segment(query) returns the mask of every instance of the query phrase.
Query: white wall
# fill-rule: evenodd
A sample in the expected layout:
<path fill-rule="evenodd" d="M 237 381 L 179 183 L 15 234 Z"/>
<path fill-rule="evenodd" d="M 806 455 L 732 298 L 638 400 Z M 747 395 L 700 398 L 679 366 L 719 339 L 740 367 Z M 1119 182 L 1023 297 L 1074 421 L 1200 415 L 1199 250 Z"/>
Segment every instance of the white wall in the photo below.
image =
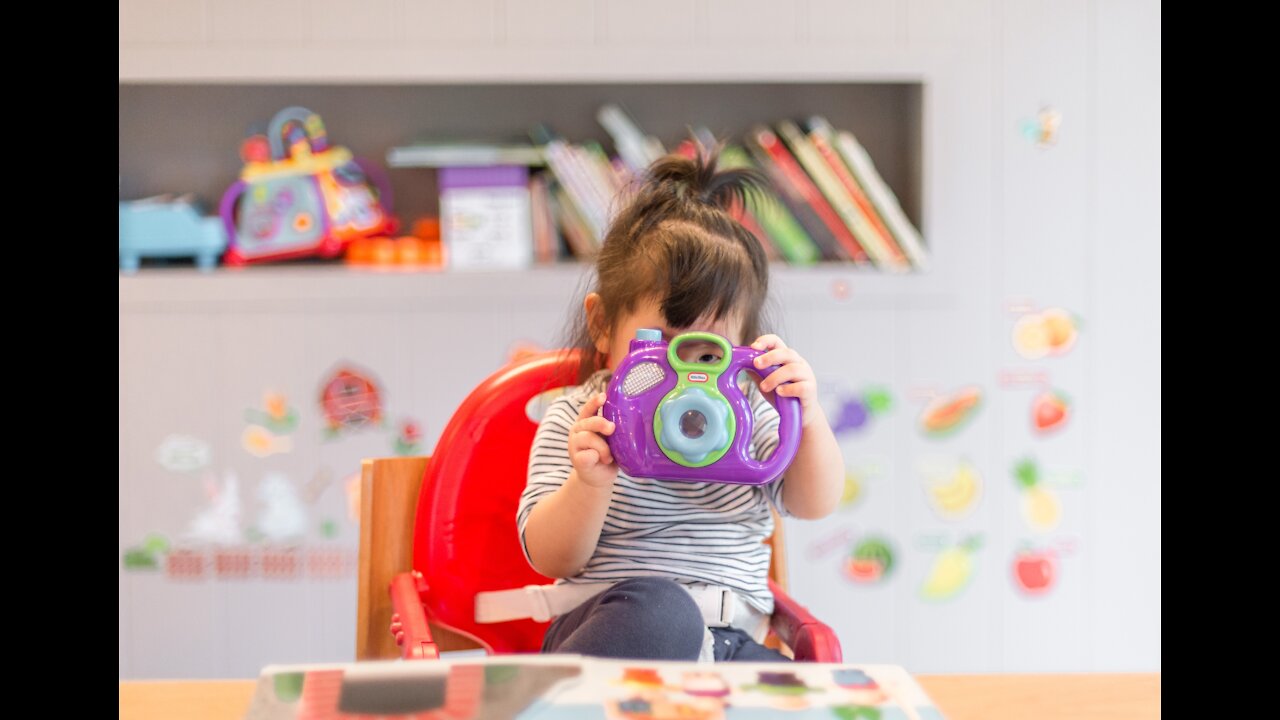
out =
<path fill-rule="evenodd" d="M 850 465 L 879 464 L 864 502 L 818 523 L 787 523 L 794 594 L 839 630 L 850 660 L 897 662 L 916 672 L 1151 671 L 1160 669 L 1160 8 L 1158 2 L 816 2 L 796 2 L 793 14 L 765 2 L 467 2 L 267 2 L 122 0 L 121 82 L 534 81 L 575 80 L 923 80 L 924 228 L 935 254 L 934 272 L 915 279 L 846 276 L 854 295 L 842 301 L 828 290 L 841 273 L 782 276 L 785 329 L 821 372 L 847 385 L 886 383 L 895 393 L 896 408 L 884 423 L 843 443 Z M 194 345 L 165 330 L 165 313 L 142 301 L 154 288 L 121 278 L 121 551 L 149 529 L 125 517 L 126 499 L 145 491 L 148 458 L 163 428 L 194 422 L 224 435 L 226 456 L 239 452 L 233 432 L 215 429 L 196 403 L 135 402 L 128 391 L 175 351 L 198 367 Z M 152 653 L 165 634 L 140 613 L 161 604 L 155 583 L 121 573 L 121 677 L 248 676 L 267 661 L 344 659 L 351 601 L 312 604 L 303 616 L 340 625 L 308 639 L 306 659 L 286 632 L 238 642 L 236 651 Z M 988 484 L 983 501 L 965 521 L 941 521 L 923 505 L 919 459 L 970 457 Z M 1084 478 L 1078 487 L 1062 487 L 1063 523 L 1051 533 L 1034 533 L 1022 520 L 1009 466 L 1030 452 L 1045 465 Z M 1067 308 L 1083 318 L 1080 343 L 1068 356 L 1028 362 L 1012 352 L 1013 304 Z M 891 535 L 899 548 L 898 576 L 876 588 L 852 587 L 838 576 L 837 556 L 816 551 L 827 539 L 874 529 Z M 970 533 L 985 537 L 972 586 L 949 603 L 924 604 L 916 591 L 933 558 L 926 541 Z M 452 396 L 422 389 L 419 378 L 442 369 L 402 358 L 404 345 L 363 336 L 362 349 L 403 392 L 403 403 L 427 419 L 431 445 Z M 915 428 L 919 391 L 981 384 L 987 400 L 972 424 L 945 442 L 922 439 Z M 249 337 L 261 347 L 293 340 L 338 356 L 344 345 L 325 338 L 321 319 L 281 339 L 299 305 L 244 329 L 198 297 L 185 307 L 226 339 Z M 1031 437 L 1025 417 L 1030 389 L 999 385 L 1004 371 L 1039 371 L 1076 400 L 1073 424 L 1052 439 Z M 1009 559 L 1019 541 L 1074 544 L 1051 595 L 1030 601 L 1012 592 Z M 263 365 L 217 343 L 216 382 L 241 388 L 225 415 L 254 400 L 263 382 L 289 374 L 278 357 Z M 210 637 L 225 637 L 271 606 L 225 588 L 206 598 Z M 506 329 L 529 328 L 539 342 L 552 343 L 563 303 L 558 294 L 514 323 L 499 306 L 488 310 Z M 1057 146 L 1044 150 L 1029 145 L 1018 128 L 1046 102 L 1062 114 Z M 492 347 L 483 362 L 448 366 L 460 388 L 483 376 L 498 360 Z M 340 314 L 354 328 L 396 305 L 386 297 Z M 417 303 L 396 317 L 422 322 L 448 310 Z M 314 381 L 309 374 L 293 393 L 305 397 Z M 144 415 L 158 437 L 138 436 Z M 186 289 L 167 287 L 179 309 Z M 544 292 L 545 278 L 525 287 Z"/>

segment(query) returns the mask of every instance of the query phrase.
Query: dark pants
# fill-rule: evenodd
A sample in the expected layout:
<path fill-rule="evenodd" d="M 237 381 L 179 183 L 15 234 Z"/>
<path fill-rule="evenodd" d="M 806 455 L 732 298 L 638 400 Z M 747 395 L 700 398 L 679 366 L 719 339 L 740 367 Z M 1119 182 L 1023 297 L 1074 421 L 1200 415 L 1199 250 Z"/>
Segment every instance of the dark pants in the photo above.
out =
<path fill-rule="evenodd" d="M 594 596 L 578 607 L 554 620 L 545 636 L 542 651 L 578 654 L 600 657 L 654 660 L 697 660 L 702 647 L 704 623 L 697 605 L 687 591 L 671 579 L 647 577 L 623 581 Z M 714 660 L 772 662 L 789 660 L 785 656 L 754 641 L 746 632 L 736 628 L 710 628 L 715 641 Z"/>

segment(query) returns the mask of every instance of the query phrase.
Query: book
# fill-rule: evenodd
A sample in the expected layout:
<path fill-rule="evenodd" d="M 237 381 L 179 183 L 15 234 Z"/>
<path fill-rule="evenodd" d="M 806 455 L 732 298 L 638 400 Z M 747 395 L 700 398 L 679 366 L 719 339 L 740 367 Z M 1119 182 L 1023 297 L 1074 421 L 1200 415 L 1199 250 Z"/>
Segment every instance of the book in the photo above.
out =
<path fill-rule="evenodd" d="M 730 215 L 755 237 L 769 261 L 776 261 L 782 259 L 777 248 L 760 225 L 749 206 L 735 202 L 727 209 Z M 741 167 L 748 167 L 749 163 L 743 157 L 743 162 L 735 163 L 727 159 L 723 150 L 720 155 L 719 168 L 724 169 L 733 169 Z M 691 159 L 696 157 L 697 149 L 692 141 L 685 140 L 678 148 L 677 152 Z"/>
<path fill-rule="evenodd" d="M 922 270 L 926 268 L 928 260 L 920 234 L 904 213 L 896 196 L 875 169 L 873 161 L 851 132 L 841 131 L 835 134 L 835 147 L 884 220 L 886 226 L 893 234 L 904 254 L 917 269 Z"/>
<path fill-rule="evenodd" d="M 532 263 L 533 245 L 528 170 L 525 166 L 496 166 L 492 167 L 449 167 L 440 169 L 440 226 L 447 264 L 450 269 L 507 269 L 528 267 Z"/>
<path fill-rule="evenodd" d="M 815 116 L 808 121 L 805 126 L 808 131 L 808 136 L 813 145 L 870 224 L 875 232 L 883 241 L 883 247 L 893 258 L 897 269 L 906 270 L 911 267 L 910 262 L 890 231 L 884 223 L 883 219 L 834 146 L 834 131 L 824 118 Z"/>
<path fill-rule="evenodd" d="M 760 239 L 767 239 L 771 245 L 776 246 L 776 253 L 788 262 L 797 265 L 809 265 L 821 260 L 821 252 L 819 248 L 781 202 L 775 196 L 761 197 L 754 194 L 748 198 L 747 211 L 756 218 L 763 234 Z M 725 168 L 755 168 L 743 147 L 730 145 L 721 151 L 721 161 Z"/>
<path fill-rule="evenodd" d="M 553 182 L 550 192 L 553 201 L 551 205 L 554 218 L 563 232 L 564 239 L 572 254 L 579 259 L 591 259 L 596 253 L 600 243 L 592 234 L 591 230 L 562 186 Z"/>
<path fill-rule="evenodd" d="M 597 113 L 597 121 L 610 135 L 620 158 L 633 173 L 641 172 L 666 153 L 664 146 L 658 139 L 643 133 L 630 116 L 620 106 L 610 103 L 601 107 Z"/>
<path fill-rule="evenodd" d="M 523 144 L 424 142 L 389 149 L 386 162 L 390 167 L 403 168 L 433 168 L 475 166 L 521 165 L 536 167 L 545 165 L 545 159 L 541 150 L 533 145 Z"/>
<path fill-rule="evenodd" d="M 551 205 L 552 201 L 549 189 L 549 181 L 545 174 L 538 174 L 530 179 L 530 192 L 534 250 L 534 261 L 539 265 L 553 264 L 558 258 L 561 240 Z"/>
<path fill-rule="evenodd" d="M 820 153 L 807 135 L 792 120 L 782 120 L 777 123 L 779 134 L 802 167 L 875 265 L 881 269 L 904 270 L 910 268 L 886 243 L 884 239 L 867 218 L 863 209 L 858 206 L 849 190 L 842 184 L 833 169 Z"/>
<path fill-rule="evenodd" d="M 762 125 L 757 125 L 748 131 L 745 142 L 774 184 L 780 198 L 820 248 L 824 260 L 852 260 L 855 264 L 864 265 L 870 264 L 869 258 L 853 237 L 773 131 Z"/>

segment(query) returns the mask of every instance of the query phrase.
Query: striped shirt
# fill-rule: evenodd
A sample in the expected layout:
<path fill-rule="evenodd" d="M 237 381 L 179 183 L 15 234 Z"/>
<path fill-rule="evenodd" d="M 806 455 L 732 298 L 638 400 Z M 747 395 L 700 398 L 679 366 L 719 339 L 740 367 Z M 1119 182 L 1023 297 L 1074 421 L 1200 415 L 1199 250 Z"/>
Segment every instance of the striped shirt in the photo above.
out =
<path fill-rule="evenodd" d="M 556 581 L 572 583 L 616 582 L 642 576 L 668 577 L 683 584 L 712 584 L 730 588 L 756 609 L 768 615 L 773 609 L 773 597 L 767 585 L 771 548 L 762 542 L 775 529 L 770 506 L 786 516 L 782 503 L 783 477 L 765 486 L 632 478 L 620 470 L 594 555 L 577 575 Z M 610 375 L 608 369 L 595 373 L 585 384 L 567 389 L 565 394 L 550 404 L 536 432 L 529 464 L 527 485 L 521 496 L 517 517 L 520 543 L 528 560 L 524 529 L 531 511 L 539 500 L 561 487 L 573 468 L 568 453 L 568 434 L 586 400 L 605 389 Z M 752 382 L 746 393 L 755 418 L 749 452 L 758 460 L 768 459 L 778 445 L 779 416 L 771 404 L 763 398 Z"/>

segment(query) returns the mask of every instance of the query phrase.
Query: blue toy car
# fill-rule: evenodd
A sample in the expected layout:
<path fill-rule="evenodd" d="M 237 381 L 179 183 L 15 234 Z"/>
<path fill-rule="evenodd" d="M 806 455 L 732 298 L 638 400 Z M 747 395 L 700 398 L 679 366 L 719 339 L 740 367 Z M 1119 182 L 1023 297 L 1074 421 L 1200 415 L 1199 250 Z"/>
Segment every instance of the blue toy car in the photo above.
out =
<path fill-rule="evenodd" d="M 202 217 L 188 198 L 173 199 L 162 197 L 120 203 L 120 269 L 127 273 L 136 272 L 143 257 L 166 258 L 194 256 L 197 267 L 204 272 L 212 270 L 227 246 L 226 230 L 220 217 Z"/>

